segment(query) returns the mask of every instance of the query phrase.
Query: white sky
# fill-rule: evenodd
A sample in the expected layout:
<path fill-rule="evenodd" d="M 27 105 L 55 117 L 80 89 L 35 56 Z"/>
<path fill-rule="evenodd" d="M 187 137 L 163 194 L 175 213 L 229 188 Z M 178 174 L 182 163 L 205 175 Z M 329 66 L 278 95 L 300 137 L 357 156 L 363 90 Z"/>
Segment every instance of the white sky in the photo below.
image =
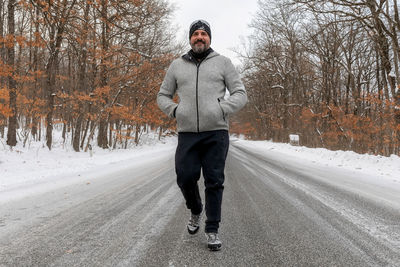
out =
<path fill-rule="evenodd" d="M 188 33 L 190 24 L 197 19 L 204 19 L 210 23 L 212 36 L 211 47 L 217 52 L 230 58 L 235 65 L 240 63 L 235 53 L 230 50 L 241 45 L 240 35 L 245 38 L 250 34 L 250 29 L 248 26 L 257 10 L 257 0 L 168 0 L 175 5 L 174 22 L 180 28 L 177 32 L 177 38 L 189 41 Z"/>

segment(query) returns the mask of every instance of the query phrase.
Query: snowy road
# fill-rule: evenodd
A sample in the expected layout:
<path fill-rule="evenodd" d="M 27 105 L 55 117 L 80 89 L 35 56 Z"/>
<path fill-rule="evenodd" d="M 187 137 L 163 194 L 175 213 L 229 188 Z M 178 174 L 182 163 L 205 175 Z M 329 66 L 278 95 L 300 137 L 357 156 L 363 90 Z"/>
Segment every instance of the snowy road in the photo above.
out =
<path fill-rule="evenodd" d="M 361 179 L 350 172 L 316 164 L 312 165 L 277 156 L 274 152 L 263 155 L 252 151 L 233 141 L 227 162 L 221 233 L 224 248 L 219 252 L 208 252 L 202 232 L 194 236 L 188 236 L 185 226 L 188 215 L 181 195 L 175 183 L 173 164 L 173 151 L 162 154 L 137 166 L 129 166 L 82 181 L 23 198 L 0 204 L 0 266 L 258 266 L 400 266 L 400 186 L 376 184 L 373 179 Z"/>

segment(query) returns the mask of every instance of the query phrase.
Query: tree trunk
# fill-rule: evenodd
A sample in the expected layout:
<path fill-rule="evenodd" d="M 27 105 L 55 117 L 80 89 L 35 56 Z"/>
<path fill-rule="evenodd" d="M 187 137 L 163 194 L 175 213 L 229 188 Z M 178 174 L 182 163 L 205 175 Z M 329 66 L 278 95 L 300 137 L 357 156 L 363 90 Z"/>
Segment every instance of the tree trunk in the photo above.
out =
<path fill-rule="evenodd" d="M 16 88 L 16 82 L 13 76 L 15 74 L 13 70 L 11 74 L 8 78 L 9 90 L 9 104 L 12 114 L 9 118 L 8 122 L 7 143 L 10 146 L 15 146 L 17 142 L 16 138 L 17 118 L 17 108 L 16 101 L 17 97 Z M 8 34 L 14 37 L 15 31 L 14 10 L 16 2 L 15 0 L 9 0 L 8 5 Z M 9 66 L 14 68 L 14 61 L 15 53 L 14 46 L 7 48 L 7 56 L 8 54 L 7 62 Z"/>
<path fill-rule="evenodd" d="M 66 135 L 67 127 L 67 122 L 68 121 L 64 120 L 63 125 L 62 136 L 63 140 L 63 144 L 65 144 Z"/>
<path fill-rule="evenodd" d="M 73 149 L 77 152 L 81 151 L 80 150 L 79 147 L 81 131 L 81 127 L 83 118 L 83 114 L 81 113 L 80 113 L 77 119 L 77 121 L 75 127 L 75 131 L 73 139 Z"/>
<path fill-rule="evenodd" d="M 84 136 L 83 134 L 80 146 L 80 149 L 83 149 L 85 139 L 87 135 L 87 133 L 89 129 L 90 122 L 91 122 L 90 118 L 88 118 L 86 124 L 84 131 Z M 89 102 L 88 106 L 88 110 L 87 113 L 90 114 L 91 110 L 91 105 Z"/>
<path fill-rule="evenodd" d="M 110 122 L 109 125 L 109 134 L 108 147 L 112 147 L 112 137 L 113 123 Z"/>
<path fill-rule="evenodd" d="M 128 142 L 130 138 L 132 128 L 129 124 L 127 131 L 127 135 L 125 141 L 124 149 L 127 149 L 128 143 Z"/>
<path fill-rule="evenodd" d="M 35 140 L 40 140 L 40 133 L 38 137 L 38 125 L 40 122 L 41 118 L 35 112 L 32 116 L 32 128 L 31 132 L 34 139 Z M 39 14 L 40 16 L 39 8 L 35 7 L 35 21 L 34 19 L 35 27 L 35 42 L 38 42 L 39 34 L 39 26 L 40 28 L 39 19 Z M 33 69 L 34 73 L 38 72 L 38 48 L 36 45 L 33 49 Z M 38 92 L 39 88 L 38 83 L 38 79 L 35 74 L 35 76 L 34 87 L 34 93 L 32 94 L 33 102 L 36 102 L 36 98 L 40 98 L 35 92 Z"/>
<path fill-rule="evenodd" d="M 162 125 L 161 127 L 160 125 L 159 130 L 158 140 L 161 140 L 163 129 Z"/>
<path fill-rule="evenodd" d="M 0 38 L 4 38 L 4 19 L 3 14 L 4 0 L 0 0 Z M 5 49 L 4 44 L 2 41 L 0 44 L 0 62 L 3 64 L 5 61 Z M 1 76 L 0 77 L 0 88 L 4 87 L 5 83 L 5 77 Z M 2 130 L 4 136 L 4 129 L 3 125 L 1 126 Z"/>
<path fill-rule="evenodd" d="M 76 0 L 70 1 L 62 1 L 62 9 L 60 15 L 62 17 L 57 17 L 57 23 L 48 22 L 49 34 L 49 39 L 50 41 L 48 45 L 49 49 L 49 57 L 46 68 L 46 72 L 47 78 L 46 82 L 47 100 L 47 110 L 46 121 L 47 125 L 46 134 L 46 144 L 51 151 L 52 142 L 53 118 L 55 97 L 56 95 L 55 91 L 56 81 L 56 75 L 58 71 L 59 62 L 58 61 L 58 57 L 60 50 L 61 45 L 64 37 L 64 32 L 67 21 L 71 10 L 75 4 Z M 53 6 L 52 0 L 49 3 L 49 8 L 55 11 L 59 11 L 57 6 Z M 43 14 L 48 15 L 52 13 L 44 10 L 43 9 Z"/>
<path fill-rule="evenodd" d="M 86 123 L 86 125 L 84 129 L 84 133 L 80 142 L 80 149 L 83 149 L 84 142 L 86 138 L 90 123 L 90 119 L 88 119 Z"/>
<path fill-rule="evenodd" d="M 91 124 L 89 136 L 87 141 L 87 145 L 85 146 L 85 150 L 84 150 L 86 153 L 90 145 L 90 143 L 93 138 L 94 133 L 96 126 L 96 121 L 92 121 Z"/>
<path fill-rule="evenodd" d="M 395 113 L 395 126 L 397 126 L 396 134 L 397 144 L 396 152 L 400 157 L 400 90 L 398 89 L 396 94 L 395 97 L 395 106 L 396 104 Z"/>
<path fill-rule="evenodd" d="M 55 84 L 55 75 L 54 71 L 55 63 L 53 62 L 57 59 L 54 59 L 55 55 L 51 52 L 51 53 L 47 66 L 46 70 L 47 78 L 46 84 L 47 88 L 47 105 L 46 126 L 46 144 L 50 151 L 51 150 L 52 144 L 52 137 L 53 123 L 54 101 L 55 94 L 54 90 Z M 51 51 L 55 52 L 54 51 L 53 48 Z"/>
<path fill-rule="evenodd" d="M 81 53 L 78 60 L 79 71 L 78 78 L 78 88 L 79 92 L 87 91 L 86 67 L 87 63 L 87 37 L 88 29 L 90 4 L 86 3 L 84 15 L 84 22 L 82 38 L 83 39 Z M 75 127 L 75 131 L 73 139 L 73 147 L 76 152 L 79 152 L 81 132 L 82 128 L 82 124 L 84 117 L 84 109 L 79 102 L 79 114 L 76 123 Z M 83 143 L 86 136 L 87 130 L 86 131 L 82 141 L 81 148 L 83 147 Z M 86 129 L 89 125 L 88 123 Z M 89 108 L 90 110 L 90 105 Z M 89 119 L 88 122 L 89 124 Z"/>
<path fill-rule="evenodd" d="M 136 123 L 135 139 L 135 144 L 138 145 L 139 143 L 139 138 L 140 128 L 140 124 L 138 123 Z"/>
<path fill-rule="evenodd" d="M 100 119 L 98 134 L 97 140 L 98 144 L 99 147 L 104 148 L 102 149 L 108 148 L 107 131 L 107 123 L 104 118 L 102 119 Z"/>
<path fill-rule="evenodd" d="M 103 87 L 107 86 L 107 60 L 106 55 L 109 49 L 108 40 L 107 38 L 109 30 L 108 21 L 108 1 L 102 0 L 101 2 L 102 8 L 101 12 L 102 22 L 102 28 L 101 37 L 102 49 L 100 73 L 100 86 Z M 103 114 L 101 114 L 99 119 L 100 119 L 98 135 L 97 142 L 98 140 L 98 146 L 102 148 L 108 148 L 107 131 L 107 126 L 108 122 Z M 108 101 L 108 97 L 103 95 L 104 101 L 107 105 Z"/>

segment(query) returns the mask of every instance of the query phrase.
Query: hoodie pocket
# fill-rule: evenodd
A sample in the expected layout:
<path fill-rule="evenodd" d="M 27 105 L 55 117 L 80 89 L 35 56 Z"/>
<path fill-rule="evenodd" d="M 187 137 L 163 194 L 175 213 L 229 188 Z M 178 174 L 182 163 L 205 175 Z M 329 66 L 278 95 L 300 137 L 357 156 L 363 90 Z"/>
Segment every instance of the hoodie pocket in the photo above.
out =
<path fill-rule="evenodd" d="M 226 120 L 225 115 L 220 103 L 221 102 L 220 98 L 216 99 L 218 100 L 218 104 L 221 111 L 223 120 L 226 122 Z"/>
<path fill-rule="evenodd" d="M 193 108 L 182 102 L 180 102 L 177 107 L 175 114 L 175 116 L 178 128 L 178 131 L 188 131 L 195 132 L 197 128 L 196 123 L 196 121 L 197 123 L 195 110 L 193 110 Z"/>

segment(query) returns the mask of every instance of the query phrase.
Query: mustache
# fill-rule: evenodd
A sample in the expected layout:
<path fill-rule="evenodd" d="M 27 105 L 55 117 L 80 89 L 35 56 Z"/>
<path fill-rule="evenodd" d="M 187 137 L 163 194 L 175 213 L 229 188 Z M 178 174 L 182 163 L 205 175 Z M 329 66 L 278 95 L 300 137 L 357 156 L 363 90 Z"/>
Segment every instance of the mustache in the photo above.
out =
<path fill-rule="evenodd" d="M 201 40 L 197 40 L 193 43 L 195 44 L 200 43 L 206 44 L 205 41 Z"/>

